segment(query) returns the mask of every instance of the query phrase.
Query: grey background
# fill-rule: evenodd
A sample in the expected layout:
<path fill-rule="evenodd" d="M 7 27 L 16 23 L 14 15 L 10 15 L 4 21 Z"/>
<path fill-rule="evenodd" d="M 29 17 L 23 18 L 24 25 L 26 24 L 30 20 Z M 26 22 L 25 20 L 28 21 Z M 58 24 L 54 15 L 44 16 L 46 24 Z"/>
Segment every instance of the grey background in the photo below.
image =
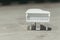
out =
<path fill-rule="evenodd" d="M 20 5 L 16 5 L 4 6 L 0 6 L 0 40 L 60 40 L 60 3 L 49 3 L 37 4 L 31 3 L 33 4 Z M 45 24 L 51 27 L 52 27 L 52 31 L 28 31 L 27 28 L 27 24 L 29 23 L 26 23 L 25 16 L 26 14 L 25 13 L 27 9 L 29 9 L 30 8 L 37 8 L 42 9 L 48 11 L 52 12 L 51 13 L 51 18 L 49 23 L 47 24 L 46 22 Z"/>

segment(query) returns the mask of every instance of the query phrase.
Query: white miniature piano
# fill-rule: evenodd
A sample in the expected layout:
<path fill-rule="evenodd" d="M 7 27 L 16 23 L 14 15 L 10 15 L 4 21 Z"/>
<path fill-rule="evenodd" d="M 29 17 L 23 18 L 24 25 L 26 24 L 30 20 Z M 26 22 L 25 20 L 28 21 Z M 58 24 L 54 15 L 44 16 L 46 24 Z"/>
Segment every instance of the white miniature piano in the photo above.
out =
<path fill-rule="evenodd" d="M 50 20 L 50 12 L 49 11 L 45 11 L 40 9 L 28 9 L 26 12 L 26 22 L 34 22 L 36 27 L 36 23 L 39 22 L 49 22 Z"/>

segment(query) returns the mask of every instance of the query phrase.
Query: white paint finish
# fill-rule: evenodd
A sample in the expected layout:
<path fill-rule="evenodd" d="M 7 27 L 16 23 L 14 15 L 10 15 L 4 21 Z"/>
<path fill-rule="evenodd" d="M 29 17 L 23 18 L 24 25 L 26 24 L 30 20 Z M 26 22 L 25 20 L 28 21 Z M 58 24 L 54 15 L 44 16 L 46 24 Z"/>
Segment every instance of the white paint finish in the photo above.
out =
<path fill-rule="evenodd" d="M 40 9 L 28 9 L 26 12 L 26 22 L 49 22 L 50 20 L 50 12 L 49 11 L 45 11 Z"/>
<path fill-rule="evenodd" d="M 31 8 L 33 9 L 29 9 L 25 12 L 28 13 L 35 13 L 33 14 L 38 13 L 42 13 L 45 14 L 43 13 L 47 14 L 51 12 L 40 9 L 35 9 Z"/>

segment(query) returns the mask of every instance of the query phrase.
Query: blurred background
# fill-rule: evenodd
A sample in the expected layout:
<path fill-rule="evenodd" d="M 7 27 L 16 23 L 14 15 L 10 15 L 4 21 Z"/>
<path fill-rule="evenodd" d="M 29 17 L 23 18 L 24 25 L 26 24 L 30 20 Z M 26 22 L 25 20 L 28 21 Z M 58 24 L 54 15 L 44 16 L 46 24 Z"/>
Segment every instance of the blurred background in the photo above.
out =
<path fill-rule="evenodd" d="M 60 0 L 0 0 L 0 40 L 60 40 Z M 26 20 L 25 16 L 26 18 L 25 14 L 26 16 L 25 12 L 29 9 L 32 8 L 36 8 L 41 9 L 46 11 L 50 11 L 51 12 L 51 16 L 50 21 L 47 25 L 47 23 L 44 24 L 52 28 L 52 30 L 50 31 L 28 31 L 27 28 L 28 24 L 27 26 L 28 22 L 27 24 Z"/>
<path fill-rule="evenodd" d="M 48 2 L 53 3 L 60 2 L 60 0 L 0 0 L 0 3 L 3 5 L 9 5 L 13 3 L 23 4 L 32 3 L 44 3 Z"/>

